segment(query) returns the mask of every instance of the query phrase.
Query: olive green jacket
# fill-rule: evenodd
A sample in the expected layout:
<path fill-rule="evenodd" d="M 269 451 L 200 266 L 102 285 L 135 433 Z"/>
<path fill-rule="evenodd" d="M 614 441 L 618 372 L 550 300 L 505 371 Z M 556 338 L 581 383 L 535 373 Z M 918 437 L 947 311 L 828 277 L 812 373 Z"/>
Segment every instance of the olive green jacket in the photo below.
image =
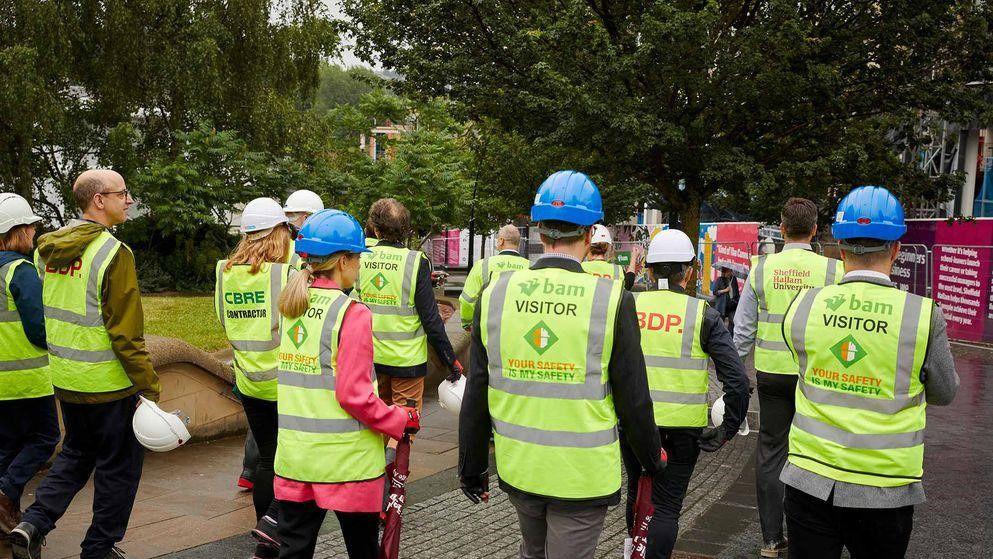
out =
<path fill-rule="evenodd" d="M 102 290 L 102 312 L 104 323 L 111 340 L 111 345 L 132 383 L 132 387 L 122 390 L 104 393 L 84 393 L 55 389 L 56 396 L 61 401 L 80 404 L 94 404 L 110 402 L 138 393 L 153 401 L 158 401 L 160 389 L 158 376 L 153 367 L 144 340 L 144 326 L 143 313 L 134 257 L 129 248 L 118 251 L 106 270 Z M 106 229 L 103 225 L 88 221 L 74 220 L 68 226 L 40 237 L 38 243 L 38 252 L 46 265 L 56 268 L 65 267 L 81 255 L 89 244 Z"/>

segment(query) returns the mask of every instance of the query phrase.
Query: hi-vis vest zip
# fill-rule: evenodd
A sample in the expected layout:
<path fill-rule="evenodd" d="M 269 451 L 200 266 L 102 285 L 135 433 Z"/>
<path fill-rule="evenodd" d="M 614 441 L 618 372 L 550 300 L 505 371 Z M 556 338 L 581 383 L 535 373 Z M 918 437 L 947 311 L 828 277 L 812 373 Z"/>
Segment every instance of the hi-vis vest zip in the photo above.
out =
<path fill-rule="evenodd" d="M 54 386 L 64 390 L 86 393 L 114 392 L 134 386 L 113 350 L 104 322 L 102 311 L 102 290 L 106 271 L 119 250 L 131 250 L 107 231 L 103 232 L 89 244 L 81 256 L 63 268 L 48 267 L 36 251 L 36 265 L 43 282 L 43 298 L 46 321 L 46 334 L 49 351 L 50 370 Z"/>
<path fill-rule="evenodd" d="M 336 289 L 309 288 L 310 308 L 302 317 L 284 318 L 279 353 L 278 445 L 275 460 L 275 473 L 283 478 L 314 483 L 335 483 L 373 479 L 382 476 L 385 470 L 383 437 L 354 418 L 339 405 L 335 397 L 339 335 L 346 311 L 354 301 Z M 370 370 L 374 393 L 376 389 L 376 375 Z"/>
<path fill-rule="evenodd" d="M 373 330 L 374 360 L 376 364 L 402 367 L 419 365 L 427 362 L 427 339 L 414 302 L 417 275 L 423 254 L 417 251 L 377 244 L 367 253 L 362 253 L 359 280 L 355 290 L 360 300 L 368 306 L 373 314 Z"/>
<path fill-rule="evenodd" d="M 289 264 L 275 263 L 264 263 L 256 274 L 250 274 L 250 265 L 235 265 L 225 272 L 227 260 L 221 260 L 216 265 L 215 308 L 219 321 L 234 351 L 234 366 L 238 391 L 247 396 L 272 401 L 276 400 L 280 316 L 278 308 L 278 299 L 289 278 L 295 271 Z"/>
<path fill-rule="evenodd" d="M 488 403 L 494 431 L 496 459 L 502 480 L 527 493 L 565 499 L 587 499 L 612 495 L 620 486 L 620 460 L 616 414 L 608 385 L 608 363 L 613 346 L 616 317 L 623 288 L 619 282 L 555 268 L 507 272 L 497 275 L 481 295 L 481 337 L 488 354 Z"/>
<path fill-rule="evenodd" d="M 808 250 L 792 249 L 776 254 L 753 256 L 749 281 L 758 303 L 758 319 L 754 351 L 755 367 L 758 371 L 780 374 L 796 374 L 797 370 L 782 334 L 783 315 L 796 294 L 801 289 L 835 284 L 841 280 L 844 273 L 841 261 L 824 257 Z"/>
<path fill-rule="evenodd" d="M 45 397 L 53 394 L 53 388 L 48 365 L 49 361 L 47 352 L 33 345 L 26 336 L 14 298 L 9 289 L 16 269 L 23 265 L 31 266 L 23 258 L 8 263 L 0 267 L 0 401 Z"/>
<path fill-rule="evenodd" d="M 624 271 L 621 265 L 600 260 L 588 260 L 582 262 L 581 265 L 584 271 L 595 276 L 616 280 L 624 280 Z"/>
<path fill-rule="evenodd" d="M 659 427 L 707 427 L 708 388 L 709 382 L 708 357 L 702 348 L 702 331 L 706 306 L 703 301 L 683 294 L 666 290 L 634 293 L 641 336 L 641 342 L 647 368 L 649 389 L 653 404 L 656 423 Z"/>
<path fill-rule="evenodd" d="M 877 487 L 901 486 L 919 481 L 923 474 L 925 411 L 924 387 L 920 379 L 930 328 L 933 301 L 897 289 L 865 282 L 849 282 L 801 292 L 786 314 L 784 327 L 801 373 L 797 387 L 796 410 L 789 438 L 789 461 L 796 466 L 835 480 Z"/>

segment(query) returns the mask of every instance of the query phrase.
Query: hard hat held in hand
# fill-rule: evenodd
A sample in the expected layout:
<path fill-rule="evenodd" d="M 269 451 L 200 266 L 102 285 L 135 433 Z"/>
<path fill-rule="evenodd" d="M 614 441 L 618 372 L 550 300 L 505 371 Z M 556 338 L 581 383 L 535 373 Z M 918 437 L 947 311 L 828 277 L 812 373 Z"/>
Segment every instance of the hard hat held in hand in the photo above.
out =
<path fill-rule="evenodd" d="M 714 402 L 709 416 L 715 428 L 719 426 L 723 423 L 725 408 L 725 404 L 722 396 Z M 745 417 L 739 429 L 738 434 L 744 436 L 750 434 L 750 429 L 747 418 Z"/>
<path fill-rule="evenodd" d="M 591 244 L 612 244 L 612 237 L 608 228 L 601 224 L 595 224 L 592 228 Z"/>
<path fill-rule="evenodd" d="M 283 224 L 289 222 L 280 204 L 275 199 L 262 197 L 252 200 L 245 207 L 242 213 L 240 229 L 241 233 L 254 233 L 274 228 L 279 224 Z"/>
<path fill-rule="evenodd" d="M 456 415 L 459 414 L 461 407 L 466 384 L 466 380 L 465 376 L 460 376 L 454 383 L 446 380 L 441 383 L 438 388 L 439 396 L 439 402 L 442 408 Z"/>
<path fill-rule="evenodd" d="M 8 233 L 12 229 L 17 226 L 35 224 L 43 219 L 35 215 L 27 201 L 22 197 L 13 193 L 4 193 L 0 195 L 0 235 Z"/>
<path fill-rule="evenodd" d="M 690 239 L 684 232 L 677 229 L 667 229 L 657 233 L 649 245 L 646 260 L 648 264 L 673 262 L 678 263 L 689 263 L 698 255 Z"/>
<path fill-rule="evenodd" d="M 297 190 L 288 197 L 282 211 L 289 213 L 309 213 L 313 214 L 326 208 L 319 195 L 309 190 Z"/>
<path fill-rule="evenodd" d="M 186 425 L 189 419 L 184 420 L 176 414 L 181 412 L 167 413 L 160 409 L 157 404 L 139 395 L 140 403 L 133 417 L 133 428 L 136 438 L 142 446 L 155 452 L 165 452 L 175 449 L 189 441 L 191 436 Z"/>

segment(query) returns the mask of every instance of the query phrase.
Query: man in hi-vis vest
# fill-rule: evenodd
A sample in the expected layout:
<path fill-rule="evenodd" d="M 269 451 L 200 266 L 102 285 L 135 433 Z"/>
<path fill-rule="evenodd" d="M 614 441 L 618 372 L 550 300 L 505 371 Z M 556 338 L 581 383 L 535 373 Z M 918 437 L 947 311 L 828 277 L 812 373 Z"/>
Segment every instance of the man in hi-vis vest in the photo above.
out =
<path fill-rule="evenodd" d="M 839 205 L 831 232 L 840 243 L 846 272 L 840 284 L 802 290 L 790 304 L 783 323 L 786 340 L 799 371 L 794 418 L 789 436 L 789 458 L 781 476 L 787 487 L 785 505 L 791 557 L 838 559 L 846 546 L 853 557 L 896 558 L 905 556 L 912 529 L 914 506 L 925 500 L 922 484 L 926 405 L 949 405 L 959 385 L 941 311 L 931 299 L 901 291 L 888 278 L 900 250 L 899 238 L 905 233 L 904 212 L 898 200 L 883 187 L 868 186 L 854 189 Z"/>
<path fill-rule="evenodd" d="M 756 454 L 757 466 L 756 478 L 758 507 L 764 545 L 761 550 L 761 557 L 775 558 L 785 554 L 787 546 L 784 530 L 783 502 L 785 489 L 779 477 L 786 460 L 787 437 L 794 412 L 794 393 L 797 381 L 797 370 L 782 335 L 782 319 L 787 307 L 800 288 L 817 287 L 838 283 L 842 275 L 842 262 L 824 257 L 812 251 L 811 243 L 817 232 L 817 209 L 812 201 L 801 198 L 790 198 L 782 208 L 780 229 L 786 242 L 782 252 L 752 257 L 752 267 L 734 318 L 735 327 L 733 337 L 740 356 L 744 359 L 754 346 L 754 360 L 760 408 L 759 440 Z"/>
<path fill-rule="evenodd" d="M 472 266 L 464 285 L 460 300 L 460 314 L 462 327 L 466 330 L 470 329 L 476 303 L 484 285 L 490 280 L 491 275 L 509 270 L 527 269 L 530 265 L 530 261 L 520 255 L 519 249 L 521 238 L 520 230 L 514 224 L 507 224 L 500 228 L 496 237 L 495 247 L 497 254 L 484 258 Z"/>
<path fill-rule="evenodd" d="M 159 381 L 144 344 L 143 316 L 134 258 L 130 249 L 112 235 L 109 228 L 124 222 L 133 201 L 121 175 L 111 170 L 92 170 L 82 173 L 73 186 L 74 197 L 83 217 L 39 239 L 36 267 L 41 274 L 50 370 L 65 427 L 64 444 L 50 471 L 35 492 L 35 502 L 24 512 L 23 521 L 9 535 L 16 559 L 37 559 L 46 534 L 52 529 L 93 474 L 94 482 L 93 520 L 81 545 L 81 559 L 105 559 L 125 556 L 114 545 L 124 537 L 141 476 L 144 450 L 133 433 L 132 422 L 139 395 L 156 402 L 159 397 Z"/>
<path fill-rule="evenodd" d="M 620 502 L 621 474 L 618 422 L 639 463 L 652 475 L 664 467 L 664 457 L 653 417 L 634 301 L 620 282 L 585 273 L 580 263 L 590 244 L 590 226 L 603 218 L 600 191 L 586 175 L 575 171 L 560 171 L 548 177 L 539 189 L 531 211 L 531 220 L 538 223 L 545 252 L 531 268 L 492 276 L 477 305 L 472 325 L 472 363 L 460 415 L 460 475 L 463 492 L 473 501 L 487 500 L 489 441 L 492 432 L 500 484 L 517 511 L 523 538 L 520 555 L 524 558 L 592 558 L 608 507 Z"/>

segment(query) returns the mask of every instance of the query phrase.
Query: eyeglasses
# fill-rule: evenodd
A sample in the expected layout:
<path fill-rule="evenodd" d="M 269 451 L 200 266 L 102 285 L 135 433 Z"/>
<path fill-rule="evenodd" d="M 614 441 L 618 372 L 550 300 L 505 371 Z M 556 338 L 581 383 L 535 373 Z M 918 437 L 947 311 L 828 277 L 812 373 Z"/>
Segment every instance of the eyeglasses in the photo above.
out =
<path fill-rule="evenodd" d="M 98 194 L 104 195 L 108 195 L 112 194 L 121 196 L 121 198 L 126 198 L 130 196 L 129 189 L 125 188 L 125 189 L 117 191 L 105 191 Z"/>

